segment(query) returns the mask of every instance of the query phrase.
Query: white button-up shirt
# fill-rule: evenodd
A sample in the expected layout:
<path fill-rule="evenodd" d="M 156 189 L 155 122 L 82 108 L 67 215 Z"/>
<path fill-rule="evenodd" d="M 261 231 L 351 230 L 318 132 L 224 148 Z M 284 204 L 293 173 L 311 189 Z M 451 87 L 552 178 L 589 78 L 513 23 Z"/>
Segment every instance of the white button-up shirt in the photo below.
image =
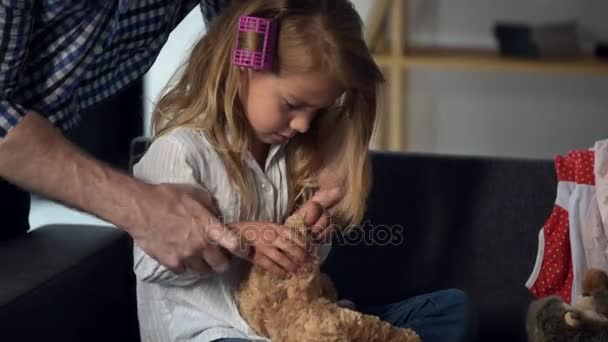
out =
<path fill-rule="evenodd" d="M 270 341 L 255 333 L 238 312 L 233 293 L 241 276 L 247 269 L 246 261 L 235 258 L 229 270 L 223 273 L 203 276 L 190 272 L 175 274 L 134 246 L 134 269 L 137 279 L 138 312 L 142 341 L 211 341 L 222 338 L 242 338 L 258 341 Z M 254 212 L 252 217 L 242 217 L 240 194 L 232 189 L 224 164 L 210 143 L 201 132 L 191 128 L 178 128 L 156 139 L 142 158 L 134 167 L 134 176 L 149 183 L 178 183 L 198 186 L 211 193 L 224 222 L 258 221 L 282 222 L 287 215 L 288 203 L 287 172 L 283 145 L 272 145 L 263 169 L 250 154 L 246 161 L 257 186 L 255 190 Z M 321 247 L 321 260 L 325 260 L 329 252 L 329 244 Z"/>

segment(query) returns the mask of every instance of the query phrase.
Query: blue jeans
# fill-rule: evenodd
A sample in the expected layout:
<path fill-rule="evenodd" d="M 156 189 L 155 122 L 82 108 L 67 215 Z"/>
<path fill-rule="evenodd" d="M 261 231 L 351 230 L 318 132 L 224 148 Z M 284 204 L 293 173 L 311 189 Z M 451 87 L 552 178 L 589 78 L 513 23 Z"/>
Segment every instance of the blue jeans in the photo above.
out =
<path fill-rule="evenodd" d="M 397 327 L 410 328 L 419 334 L 423 342 L 457 342 L 474 340 L 474 334 L 476 326 L 472 305 L 468 297 L 463 291 L 455 289 L 446 289 L 418 296 L 399 302 L 386 305 L 372 306 L 359 306 L 357 309 L 364 313 L 375 315 Z"/>
<path fill-rule="evenodd" d="M 357 310 L 364 313 L 377 316 L 395 326 L 412 329 L 419 334 L 423 342 L 456 342 L 473 340 L 475 325 L 472 307 L 467 295 L 463 291 L 455 289 L 447 289 L 414 297 L 403 301 L 385 305 L 369 306 L 357 306 Z M 220 339 L 221 342 L 244 342 L 249 340 L 237 339 Z"/>

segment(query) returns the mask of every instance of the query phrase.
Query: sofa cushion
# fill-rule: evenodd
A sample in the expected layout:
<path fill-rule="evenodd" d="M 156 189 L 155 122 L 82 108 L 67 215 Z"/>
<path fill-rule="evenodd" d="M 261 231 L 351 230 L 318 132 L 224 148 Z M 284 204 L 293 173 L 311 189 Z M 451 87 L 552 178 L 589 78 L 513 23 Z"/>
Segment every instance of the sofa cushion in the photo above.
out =
<path fill-rule="evenodd" d="M 24 234 L 29 230 L 30 194 L 0 178 L 0 199 L 3 199 L 0 212 L 2 217 L 2 223 L 0 226 L 0 242 L 6 240 L 11 239 L 19 235 Z"/>
<path fill-rule="evenodd" d="M 7 341 L 30 340 L 92 341 L 136 341 L 138 337 L 134 281 L 132 270 L 131 241 L 127 233 L 111 227 L 68 225 L 53 225 L 39 228 L 12 240 L 0 242 L 0 280 L 0 325 L 2 329 L 2 339 Z"/>
<path fill-rule="evenodd" d="M 536 255 L 539 230 L 549 216 L 555 199 L 556 181 L 553 163 L 547 160 L 526 160 L 390 153 L 373 153 L 374 184 L 365 220 L 361 226 L 365 238 L 335 239 L 333 250 L 324 267 L 332 276 L 341 295 L 362 303 L 385 303 L 444 288 L 455 287 L 466 291 L 474 302 L 479 319 L 480 341 L 512 341 L 525 340 L 524 329 L 525 312 L 532 297 L 524 284 L 532 270 Z M 393 240 L 386 244 L 383 231 L 391 232 Z"/>

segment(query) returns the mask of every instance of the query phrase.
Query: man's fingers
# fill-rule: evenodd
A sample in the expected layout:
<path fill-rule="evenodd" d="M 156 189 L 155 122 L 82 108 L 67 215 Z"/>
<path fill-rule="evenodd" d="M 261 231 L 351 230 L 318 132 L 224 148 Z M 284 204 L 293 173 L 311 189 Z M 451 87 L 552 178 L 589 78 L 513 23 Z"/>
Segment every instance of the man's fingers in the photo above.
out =
<path fill-rule="evenodd" d="M 215 216 L 218 216 L 220 213 L 212 196 L 211 193 L 205 190 L 198 188 L 194 188 L 194 189 L 193 193 L 196 200 L 206 208 L 209 212 Z"/>
<path fill-rule="evenodd" d="M 344 192 L 342 187 L 334 187 L 334 188 L 323 190 L 318 190 L 313 196 L 311 200 L 318 203 L 325 209 L 330 209 L 335 205 L 341 200 L 343 196 L 343 192 Z"/>
<path fill-rule="evenodd" d="M 336 229 L 335 226 L 334 226 L 330 224 L 320 233 L 316 235 L 313 235 L 314 238 L 316 243 L 327 243 L 331 242 L 331 236 L 335 229 Z"/>
<path fill-rule="evenodd" d="M 172 273 L 176 274 L 180 274 L 186 271 L 184 266 L 174 266 L 167 264 L 166 268 L 170 270 Z"/>
<path fill-rule="evenodd" d="M 180 260 L 177 256 L 173 256 L 168 259 L 163 259 L 158 256 L 154 255 L 151 251 L 149 256 L 158 261 L 162 264 L 173 273 L 178 274 L 183 273 L 185 270 L 184 264 Z"/>
<path fill-rule="evenodd" d="M 238 235 L 219 222 L 215 222 L 208 225 L 205 230 L 205 237 L 207 241 L 218 244 L 232 254 L 242 258 L 247 258 L 251 255 L 250 246 L 247 244 L 242 242 Z"/>
<path fill-rule="evenodd" d="M 323 213 L 310 229 L 314 237 L 315 236 L 323 232 L 328 226 L 330 222 L 330 219 L 328 214 L 327 213 Z"/>
<path fill-rule="evenodd" d="M 186 264 L 187 268 L 195 272 L 203 274 L 210 273 L 212 270 L 212 268 L 209 264 L 199 257 L 193 257 L 189 259 L 188 259 L 185 264 Z"/>
<path fill-rule="evenodd" d="M 309 227 L 316 223 L 321 215 L 322 215 L 324 210 L 323 206 L 319 203 L 312 200 L 305 204 L 305 205 L 302 209 L 304 212 L 304 226 Z"/>
<path fill-rule="evenodd" d="M 206 263 L 216 272 L 220 273 L 225 271 L 228 269 L 230 261 L 230 257 L 219 247 L 215 245 L 210 245 L 202 251 L 202 255 Z"/>

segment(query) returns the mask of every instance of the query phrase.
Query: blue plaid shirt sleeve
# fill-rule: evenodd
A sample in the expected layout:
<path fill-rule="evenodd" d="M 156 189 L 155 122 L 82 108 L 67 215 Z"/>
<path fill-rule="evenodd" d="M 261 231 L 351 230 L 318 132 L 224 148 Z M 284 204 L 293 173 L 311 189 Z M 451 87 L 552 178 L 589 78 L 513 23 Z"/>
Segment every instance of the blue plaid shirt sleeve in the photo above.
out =
<path fill-rule="evenodd" d="M 173 27 L 198 4 L 207 25 L 225 8 L 229 6 L 231 0 L 177 0 L 101 1 L 68 1 L 0 0 L 0 141 L 21 121 L 27 111 L 35 110 L 61 129 L 67 130 L 77 123 L 83 110 L 116 93 L 146 72 L 153 62 Z M 50 18 L 48 22 L 34 20 L 39 17 Z M 77 24 L 80 30 L 72 30 Z"/>
<path fill-rule="evenodd" d="M 34 1 L 2 1 L 0 4 L 0 138 L 5 137 L 11 129 L 15 127 L 25 114 L 26 109 L 13 101 L 13 92 L 20 78 L 21 70 L 28 53 L 27 45 L 29 41 L 31 30 L 33 17 L 31 14 L 34 5 Z"/>
<path fill-rule="evenodd" d="M 233 0 L 200 0 L 200 7 L 202 14 L 206 27 L 209 27 L 210 23 L 218 16 L 220 15 L 222 10 L 228 7 Z"/>

